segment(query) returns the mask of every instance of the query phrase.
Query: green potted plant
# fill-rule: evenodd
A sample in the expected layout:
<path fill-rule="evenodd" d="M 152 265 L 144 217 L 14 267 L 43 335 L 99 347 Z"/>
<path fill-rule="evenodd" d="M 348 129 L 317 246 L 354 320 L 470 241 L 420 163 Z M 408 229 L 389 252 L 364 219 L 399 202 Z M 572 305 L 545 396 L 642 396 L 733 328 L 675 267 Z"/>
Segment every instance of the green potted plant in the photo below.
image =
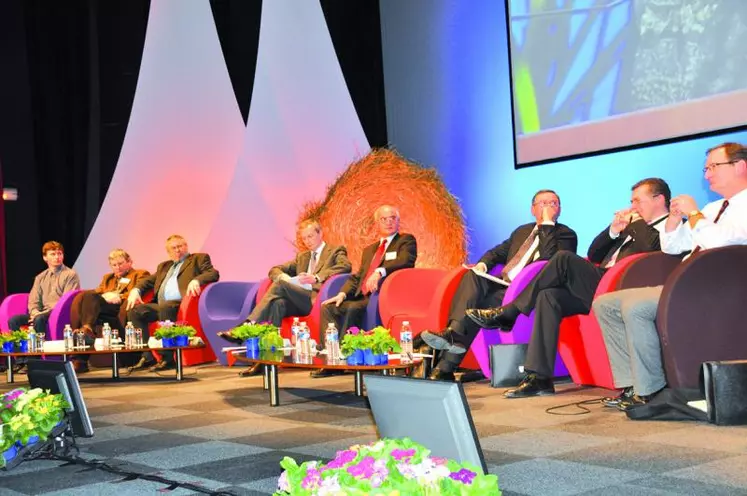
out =
<path fill-rule="evenodd" d="M 357 327 L 350 327 L 340 342 L 340 348 L 341 352 L 346 358 L 348 365 L 363 365 L 365 350 L 371 350 L 371 337 Z"/>
<path fill-rule="evenodd" d="M 232 336 L 245 342 L 247 349 L 247 353 L 257 353 L 261 349 L 267 349 L 269 350 L 281 348 L 283 343 L 277 326 L 267 322 L 258 323 L 246 322 L 230 330 Z"/>
<path fill-rule="evenodd" d="M 7 353 L 12 353 L 14 350 L 14 342 L 12 338 L 12 333 L 0 333 L 0 344 L 2 347 L 2 352 Z"/>
<path fill-rule="evenodd" d="M 190 337 L 194 337 L 196 334 L 196 330 L 186 322 L 173 322 L 166 320 L 167 321 L 160 322 L 154 337 L 162 340 L 162 347 L 167 348 L 177 346 L 188 346 Z"/>
<path fill-rule="evenodd" d="M 407 438 L 399 439 L 383 439 L 367 445 L 355 445 L 346 450 L 338 451 L 336 457 L 329 462 L 309 461 L 299 464 L 291 458 L 285 457 L 280 464 L 284 470 L 279 478 L 277 496 L 357 495 L 384 496 L 419 496 L 501 496 L 497 476 L 483 473 L 480 468 L 470 464 L 433 456 L 427 448 Z"/>
<path fill-rule="evenodd" d="M 390 330 L 382 326 L 378 326 L 371 330 L 371 346 L 374 357 L 374 365 L 384 364 L 388 364 L 388 353 L 391 351 L 400 352 L 401 350 L 399 344 L 392 336 Z"/>
<path fill-rule="evenodd" d="M 16 350 L 22 353 L 28 352 L 28 342 L 29 336 L 27 331 L 23 328 L 19 330 L 12 331 L 11 336 L 11 341 L 14 342 Z"/>
<path fill-rule="evenodd" d="M 362 331 L 356 327 L 351 327 L 341 341 L 341 352 L 347 359 L 349 365 L 376 365 L 388 363 L 387 355 L 389 350 L 400 351 L 399 345 L 391 335 L 390 331 L 382 326 L 379 326 L 367 332 Z"/>

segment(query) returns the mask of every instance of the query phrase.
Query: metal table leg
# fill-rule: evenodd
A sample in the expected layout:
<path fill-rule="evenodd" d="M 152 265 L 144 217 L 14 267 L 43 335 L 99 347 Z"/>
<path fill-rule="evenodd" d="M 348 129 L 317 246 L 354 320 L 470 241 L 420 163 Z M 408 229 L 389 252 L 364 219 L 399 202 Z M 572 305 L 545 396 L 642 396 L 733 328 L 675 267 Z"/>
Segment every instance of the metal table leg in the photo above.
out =
<path fill-rule="evenodd" d="M 180 382 L 183 378 L 183 373 L 182 352 L 182 348 L 178 347 L 175 352 L 176 356 L 176 380 Z"/>
<path fill-rule="evenodd" d="M 8 354 L 6 363 L 7 367 L 7 382 L 9 383 L 13 383 L 14 381 L 14 376 L 12 368 L 13 363 L 12 362 L 12 357 Z"/>
<path fill-rule="evenodd" d="M 269 383 L 270 401 L 270 405 L 274 407 L 279 405 L 279 399 L 278 376 L 278 369 L 276 364 L 272 364 L 270 365 L 265 365 L 266 368 L 269 367 Z"/>
<path fill-rule="evenodd" d="M 270 370 L 269 365 L 265 364 L 264 366 L 263 364 L 263 387 L 265 391 L 269 390 L 270 386 Z"/>
<path fill-rule="evenodd" d="M 362 375 L 363 375 L 361 370 L 355 370 L 355 395 L 359 397 L 363 396 L 363 388 Z"/>
<path fill-rule="evenodd" d="M 113 354 L 112 352 L 112 378 L 115 379 L 119 379 L 119 370 L 118 355 L 115 351 Z"/>

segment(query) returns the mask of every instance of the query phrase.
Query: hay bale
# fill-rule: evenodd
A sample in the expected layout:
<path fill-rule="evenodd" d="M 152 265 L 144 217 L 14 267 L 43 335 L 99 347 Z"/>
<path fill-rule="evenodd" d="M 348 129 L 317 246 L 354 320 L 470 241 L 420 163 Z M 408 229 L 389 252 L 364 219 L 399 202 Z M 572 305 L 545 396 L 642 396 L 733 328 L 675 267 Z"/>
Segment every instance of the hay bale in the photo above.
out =
<path fill-rule="evenodd" d="M 399 208 L 401 220 L 400 231 L 414 234 L 418 243 L 417 267 L 432 268 L 451 268 L 464 262 L 466 255 L 467 236 L 463 214 L 456 198 L 450 194 L 436 171 L 407 160 L 394 151 L 387 149 L 377 149 L 353 164 L 329 187 L 326 197 L 322 202 L 312 202 L 303 206 L 298 221 L 310 218 L 318 218 L 324 229 L 324 236 L 327 243 L 345 245 L 355 271 L 360 261 L 363 248 L 379 238 L 372 214 L 381 204 L 389 204 Z M 295 246 L 303 246 L 299 238 Z"/>

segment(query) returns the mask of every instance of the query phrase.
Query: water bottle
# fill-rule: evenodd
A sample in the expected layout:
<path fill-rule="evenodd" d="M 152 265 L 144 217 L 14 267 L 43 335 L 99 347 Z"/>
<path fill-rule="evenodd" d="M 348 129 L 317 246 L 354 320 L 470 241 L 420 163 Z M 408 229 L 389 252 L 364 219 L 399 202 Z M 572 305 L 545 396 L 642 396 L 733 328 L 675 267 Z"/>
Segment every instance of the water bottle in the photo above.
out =
<path fill-rule="evenodd" d="M 136 327 L 135 332 L 135 343 L 137 348 L 139 348 L 143 347 L 143 340 L 142 329 Z"/>
<path fill-rule="evenodd" d="M 311 351 L 310 342 L 310 332 L 308 327 L 305 322 L 300 325 L 299 333 L 300 353 L 304 355 L 309 355 Z"/>
<path fill-rule="evenodd" d="M 295 347 L 297 344 L 299 331 L 301 327 L 300 325 L 300 321 L 298 317 L 294 317 L 293 322 L 291 328 L 291 345 Z"/>
<path fill-rule="evenodd" d="M 71 325 L 67 324 L 64 328 L 63 334 L 64 348 L 65 351 L 72 351 L 74 347 L 73 336 L 73 331 Z"/>
<path fill-rule="evenodd" d="M 413 344 L 412 330 L 410 326 L 409 321 L 403 321 L 400 333 L 400 345 L 401 349 L 400 362 L 412 362 Z"/>
<path fill-rule="evenodd" d="M 125 348 L 136 348 L 135 337 L 135 331 L 132 322 L 127 322 L 127 325 L 125 327 Z"/>
<path fill-rule="evenodd" d="M 28 350 L 30 353 L 34 353 L 38 351 L 37 346 L 37 337 L 33 325 L 28 325 Z"/>
<path fill-rule="evenodd" d="M 102 330 L 102 334 L 103 348 L 106 349 L 110 349 L 112 344 L 111 339 L 111 328 L 109 324 L 108 323 L 104 323 Z"/>
<path fill-rule="evenodd" d="M 325 344 L 327 352 L 327 361 L 333 361 L 340 359 L 339 333 L 334 323 L 329 323 L 327 328 L 325 332 Z"/>
<path fill-rule="evenodd" d="M 117 345 L 121 346 L 121 342 L 119 338 L 118 331 L 116 328 L 111 330 L 111 340 L 112 346 L 117 346 Z"/>

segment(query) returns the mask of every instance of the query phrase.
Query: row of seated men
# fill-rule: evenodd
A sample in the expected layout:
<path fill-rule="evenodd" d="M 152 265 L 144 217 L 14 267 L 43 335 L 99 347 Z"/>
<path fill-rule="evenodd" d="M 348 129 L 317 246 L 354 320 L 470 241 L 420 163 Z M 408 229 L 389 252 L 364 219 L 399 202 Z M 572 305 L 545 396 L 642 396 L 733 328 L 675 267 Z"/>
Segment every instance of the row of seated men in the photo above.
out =
<path fill-rule="evenodd" d="M 502 278 L 510 282 L 527 264 L 541 259 L 549 262 L 510 305 L 501 306 L 505 288 L 467 270 L 451 303 L 447 328 L 421 333 L 424 342 L 442 352 L 430 379 L 454 380 L 454 372 L 481 327 L 510 330 L 518 314 L 536 313 L 525 365 L 526 377 L 520 386 L 505 393 L 508 399 L 554 394 L 553 374 L 561 318 L 590 312 L 593 306 L 604 335 L 616 386 L 623 390 L 619 397 L 607 399 L 608 404 L 622 409 L 646 402 L 666 385 L 654 321 L 660 288 L 644 288 L 612 293 L 593 301 L 594 292 L 604 272 L 628 255 L 659 250 L 673 254 L 694 253 L 715 247 L 747 243 L 747 152 L 743 144 L 725 143 L 707 151 L 704 173 L 712 191 L 723 198 L 700 208 L 692 197 L 684 194 L 672 198 L 668 184 L 658 177 L 641 180 L 632 187 L 631 207 L 615 212 L 612 222 L 592 241 L 586 260 L 576 255 L 577 237 L 572 229 L 558 222 L 561 211 L 560 198 L 551 190 L 540 190 L 532 197 L 531 210 L 534 220 L 515 229 L 509 238 L 484 254 L 473 269 L 485 273 L 503 263 Z M 248 319 L 280 324 L 283 317 L 308 314 L 323 282 L 334 274 L 351 272 L 344 246 L 326 246 L 320 224 L 312 219 L 298 226 L 306 249 L 289 262 L 270 269 L 272 284 Z M 373 214 L 381 238 L 364 249 L 359 270 L 349 278 L 338 294 L 323 302 L 321 330 L 334 321 L 340 331 L 359 325 L 371 294 L 379 289 L 384 278 L 397 270 L 413 267 L 417 257 L 416 239 L 410 234 L 399 234 L 399 211 L 385 204 Z M 164 280 L 173 280 L 172 267 L 186 256 L 202 256 L 206 277 L 195 279 L 204 272 L 196 270 L 172 283 L 173 298 L 188 291 L 199 293 L 199 285 L 218 279 L 206 254 L 188 255 L 186 243 L 180 236 L 166 242 L 171 260 L 160 264 L 156 274 L 143 279 L 149 283 L 137 285 L 126 300 L 127 318 L 146 331 L 148 319 L 173 319 L 178 305 L 169 307 L 164 290 Z M 140 294 L 155 287 L 156 298 L 149 306 L 140 305 Z M 315 371 L 314 377 L 332 375 L 332 371 Z M 302 284 L 312 284 L 307 290 L 290 281 L 292 277 Z M 151 364 L 148 357 L 143 357 L 137 368 Z M 165 359 L 158 367 L 171 366 Z"/>

